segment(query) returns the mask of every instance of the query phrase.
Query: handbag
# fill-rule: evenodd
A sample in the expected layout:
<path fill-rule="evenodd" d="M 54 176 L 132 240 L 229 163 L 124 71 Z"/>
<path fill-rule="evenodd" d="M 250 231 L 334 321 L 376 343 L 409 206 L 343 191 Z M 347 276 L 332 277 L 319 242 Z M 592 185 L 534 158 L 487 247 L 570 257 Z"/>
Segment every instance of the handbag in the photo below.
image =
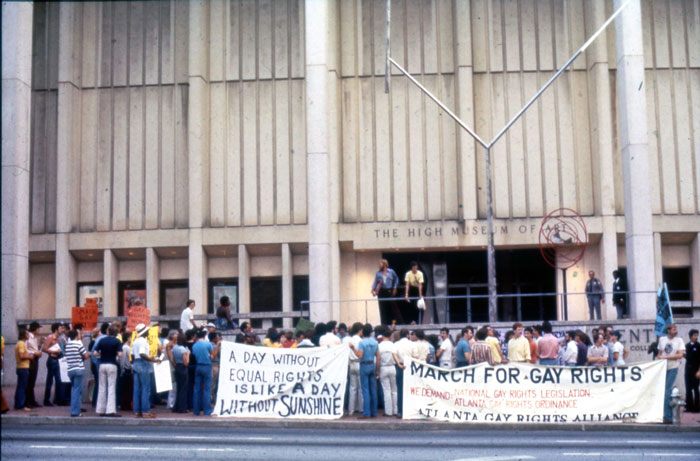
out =
<path fill-rule="evenodd" d="M 426 305 L 424 300 L 425 299 L 421 298 L 417 301 L 417 308 L 421 310 L 425 310 L 426 309 Z"/>

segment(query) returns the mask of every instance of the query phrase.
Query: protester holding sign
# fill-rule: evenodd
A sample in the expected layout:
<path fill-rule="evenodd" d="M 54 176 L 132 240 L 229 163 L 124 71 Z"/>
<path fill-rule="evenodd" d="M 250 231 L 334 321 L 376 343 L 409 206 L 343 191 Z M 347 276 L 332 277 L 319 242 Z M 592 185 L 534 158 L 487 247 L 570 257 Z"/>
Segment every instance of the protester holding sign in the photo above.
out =
<path fill-rule="evenodd" d="M 664 423 L 669 425 L 672 421 L 672 417 L 670 403 L 671 392 L 674 386 L 678 371 L 680 360 L 684 357 L 685 351 L 685 345 L 680 337 L 677 336 L 677 328 L 675 324 L 671 324 L 667 326 L 667 336 L 660 337 L 658 347 L 659 353 L 657 357 L 658 360 L 666 360 L 666 375 L 664 401 Z"/>
<path fill-rule="evenodd" d="M 350 342 L 350 347 L 355 353 L 360 360 L 360 378 L 363 397 L 363 414 L 360 418 L 372 418 L 377 416 L 377 400 L 376 377 L 379 373 L 379 366 L 381 359 L 377 341 L 372 336 L 372 328 L 371 324 L 364 324 L 362 331 L 362 339 L 357 349 Z"/>
<path fill-rule="evenodd" d="M 150 403 L 151 381 L 150 376 L 153 363 L 161 360 L 154 358 L 149 355 L 149 344 L 145 337 L 149 330 L 149 326 L 142 324 L 138 324 L 135 329 L 136 337 L 132 345 L 132 354 L 134 358 L 132 368 L 134 375 L 133 407 L 136 418 L 155 418 L 155 414 L 150 411 Z"/>

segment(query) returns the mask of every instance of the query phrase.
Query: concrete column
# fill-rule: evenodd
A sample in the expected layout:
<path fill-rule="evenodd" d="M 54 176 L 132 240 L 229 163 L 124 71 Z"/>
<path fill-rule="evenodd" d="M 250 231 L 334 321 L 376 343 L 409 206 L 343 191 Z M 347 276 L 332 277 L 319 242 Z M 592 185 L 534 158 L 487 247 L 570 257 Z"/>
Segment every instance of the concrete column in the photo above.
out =
<path fill-rule="evenodd" d="M 208 222 L 209 194 L 209 111 L 209 2 L 198 0 L 189 3 L 189 58 L 188 67 L 189 71 L 188 112 L 188 157 L 189 205 L 189 218 L 190 228 L 201 228 Z M 196 299 L 198 307 L 202 304 L 200 299 Z"/>
<path fill-rule="evenodd" d="M 456 71 L 457 95 L 457 115 L 469 126 L 474 128 L 474 108 L 472 42 L 471 33 L 471 9 L 470 2 L 458 1 L 455 5 L 455 15 L 453 19 L 456 23 L 455 30 L 457 40 L 455 57 L 457 66 Z M 476 141 L 464 130 L 458 127 L 459 173 L 461 179 L 459 196 L 460 202 L 460 219 L 465 220 L 478 219 L 476 158 L 477 152 Z M 483 149 L 479 147 L 479 152 L 484 153 Z M 484 50 L 478 50 L 479 54 Z"/>
<path fill-rule="evenodd" d="M 691 254 L 690 252 L 691 260 L 692 292 L 692 297 L 694 305 L 700 304 L 700 233 L 697 233 L 695 238 L 691 244 Z"/>
<path fill-rule="evenodd" d="M 654 278 L 656 287 L 663 284 L 663 258 L 661 237 L 661 233 L 655 232 L 653 235 L 653 243 L 654 259 L 655 263 L 654 268 Z"/>
<path fill-rule="evenodd" d="M 160 280 L 160 258 L 153 248 L 146 248 L 146 289 L 147 293 L 146 306 L 150 311 L 152 316 L 160 315 L 160 308 L 159 304 L 160 298 L 160 288 L 159 284 Z"/>
<path fill-rule="evenodd" d="M 281 248 L 282 270 L 282 312 L 293 312 L 293 258 L 290 247 L 288 243 L 283 243 Z M 286 318 L 282 320 L 284 329 L 292 328 L 293 323 L 291 318 Z"/>
<path fill-rule="evenodd" d="M 77 4 L 69 2 L 62 2 L 59 6 L 59 46 L 58 69 L 58 118 L 57 151 L 57 184 L 56 207 L 56 224 L 58 233 L 72 232 L 76 230 L 79 222 L 80 163 L 80 71 L 81 64 L 79 60 L 80 54 L 76 52 L 78 41 L 76 30 Z"/>
<path fill-rule="evenodd" d="M 71 308 L 77 305 L 76 293 L 77 287 L 76 283 L 77 277 L 77 263 L 69 249 L 69 234 L 56 234 L 56 253 L 55 262 L 56 266 L 55 277 L 55 316 L 58 318 L 71 318 Z"/>
<path fill-rule="evenodd" d="M 318 301 L 328 301 L 332 298 L 331 287 L 330 200 L 331 193 L 329 181 L 330 167 L 327 100 L 328 96 L 328 49 L 329 5 L 325 0 L 306 0 L 305 5 L 306 85 L 306 129 L 307 151 L 307 183 L 309 242 L 309 270 L 310 298 L 312 302 L 310 315 L 312 321 L 328 321 L 332 315 L 330 303 Z"/>
<path fill-rule="evenodd" d="M 640 0 L 632 0 L 616 20 L 617 95 L 619 111 L 620 141 L 623 163 L 627 268 L 629 289 L 633 292 L 630 297 L 630 316 L 635 319 L 651 319 L 655 317 L 655 293 L 634 294 L 639 291 L 654 291 L 654 257 L 649 182 L 647 126 L 641 8 Z M 622 4 L 622 0 L 614 0 L 616 9 Z"/>
<path fill-rule="evenodd" d="M 200 315 L 207 313 L 208 299 L 208 292 L 207 288 L 208 276 L 208 261 L 206 253 L 202 245 L 202 229 L 190 229 L 189 256 L 189 298 L 196 301 L 195 314 Z"/>
<path fill-rule="evenodd" d="M 611 96 L 606 34 L 601 34 L 592 44 L 586 55 L 589 78 L 590 97 L 592 101 L 595 116 L 591 118 L 591 133 L 594 156 L 594 161 L 596 188 L 599 193 L 595 195 L 595 202 L 596 214 L 602 216 L 615 216 L 614 155 L 614 147 L 613 134 L 614 122 L 612 118 L 613 110 Z M 591 20 L 587 22 L 586 34 L 591 35 L 606 21 L 605 0 L 593 0 L 586 3 L 587 13 Z"/>
<path fill-rule="evenodd" d="M 2 2 L 2 216 L 2 267 L 1 271 L 2 325 L 2 335 L 8 343 L 8 357 L 14 353 L 13 344 L 17 341 L 16 320 L 28 316 L 27 303 L 29 274 L 28 257 L 29 219 L 31 80 L 32 66 L 32 25 L 33 3 L 19 3 Z M 12 370 L 13 358 L 6 363 L 6 370 Z M 15 374 L 6 372 L 7 382 L 15 380 L 9 376 Z"/>
<path fill-rule="evenodd" d="M 612 290 L 614 279 L 611 273 L 618 268 L 617 249 L 617 235 L 615 231 L 615 218 L 611 216 L 603 216 L 603 232 L 599 246 L 600 269 L 599 279 L 601 280 L 606 291 L 605 301 L 602 305 L 602 317 L 606 320 L 617 319 L 617 311 L 612 301 Z"/>
<path fill-rule="evenodd" d="M 103 307 L 103 316 L 108 317 L 113 317 L 118 315 L 118 293 L 119 271 L 119 262 L 114 253 L 111 249 L 105 249 L 103 253 L 103 262 L 104 266 L 103 273 L 103 286 L 104 290 Z"/>
<path fill-rule="evenodd" d="M 245 245 L 238 245 L 238 293 L 239 313 L 250 313 L 250 259 L 248 251 Z"/>

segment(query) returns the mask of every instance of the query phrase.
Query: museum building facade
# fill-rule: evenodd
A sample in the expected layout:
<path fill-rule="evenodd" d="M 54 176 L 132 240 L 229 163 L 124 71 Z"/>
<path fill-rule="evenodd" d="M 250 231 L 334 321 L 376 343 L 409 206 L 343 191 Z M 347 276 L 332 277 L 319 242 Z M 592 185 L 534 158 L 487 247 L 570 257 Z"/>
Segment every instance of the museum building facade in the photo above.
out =
<path fill-rule="evenodd" d="M 312 320 L 379 321 L 379 311 L 369 292 L 379 260 L 385 257 L 401 278 L 413 259 L 425 274 L 427 295 L 438 296 L 425 323 L 487 322 L 486 263 L 488 237 L 484 149 L 394 67 L 389 92 L 385 93 L 385 2 L 352 0 L 194 1 L 3 3 L 3 112 L 2 303 L 3 335 L 11 340 L 17 319 L 70 318 L 70 309 L 90 297 L 99 297 L 103 317 L 117 316 L 139 299 L 156 315 L 178 314 L 187 298 L 196 300 L 196 314 L 212 313 L 221 294 L 231 295 L 237 313 L 308 310 Z M 696 0 L 633 1 L 490 150 L 498 294 L 498 321 L 564 319 L 561 293 L 566 280 L 568 320 L 588 319 L 588 307 L 583 292 L 589 269 L 611 290 L 613 270 L 621 268 L 632 292 L 630 318 L 651 319 L 655 314 L 654 289 L 666 280 L 674 301 L 700 305 L 700 2 Z M 391 56 L 486 140 L 491 138 L 608 18 L 621 2 L 600 0 L 582 1 L 392 0 Z M 584 256 L 564 273 L 546 264 L 539 250 L 543 217 L 562 207 L 580 214 L 587 230 Z M 617 318 L 609 293 L 603 308 L 603 319 Z"/>

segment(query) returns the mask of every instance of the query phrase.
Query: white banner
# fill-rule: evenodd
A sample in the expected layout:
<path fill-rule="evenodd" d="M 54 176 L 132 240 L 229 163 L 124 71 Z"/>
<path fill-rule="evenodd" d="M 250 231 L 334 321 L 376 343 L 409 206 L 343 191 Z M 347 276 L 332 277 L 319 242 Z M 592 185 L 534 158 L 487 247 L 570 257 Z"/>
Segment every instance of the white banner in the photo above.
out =
<path fill-rule="evenodd" d="M 662 422 L 666 364 L 664 360 L 617 367 L 561 367 L 519 363 L 514 363 L 492 367 L 485 363 L 463 368 L 446 370 L 410 359 L 404 373 L 403 400 L 403 419 L 427 419 L 458 422 L 513 423 L 561 423 L 616 422 L 657 423 Z"/>
<path fill-rule="evenodd" d="M 224 341 L 221 346 L 218 392 L 214 413 L 221 417 L 292 418 L 299 419 L 336 419 L 342 417 L 348 366 L 349 351 L 346 344 L 327 348 L 308 348 L 300 349 L 255 347 Z"/>

